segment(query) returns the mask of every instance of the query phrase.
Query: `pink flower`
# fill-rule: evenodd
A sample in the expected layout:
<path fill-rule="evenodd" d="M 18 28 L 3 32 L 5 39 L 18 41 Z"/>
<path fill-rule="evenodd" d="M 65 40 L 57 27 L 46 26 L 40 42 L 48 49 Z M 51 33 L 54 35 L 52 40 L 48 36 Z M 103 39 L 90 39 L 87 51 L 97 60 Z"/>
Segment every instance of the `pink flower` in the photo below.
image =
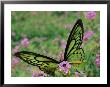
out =
<path fill-rule="evenodd" d="M 75 72 L 75 77 L 79 77 L 79 75 L 80 77 L 79 72 Z"/>
<path fill-rule="evenodd" d="M 62 71 L 66 74 L 68 74 L 69 70 L 71 67 L 71 66 L 68 61 L 64 61 L 60 63 L 59 66 L 60 71 Z"/>
<path fill-rule="evenodd" d="M 87 31 L 84 35 L 83 40 L 86 41 L 95 33 L 92 31 Z"/>
<path fill-rule="evenodd" d="M 66 47 L 66 41 L 65 40 L 61 40 L 61 47 L 65 49 Z"/>
<path fill-rule="evenodd" d="M 64 52 L 60 52 L 59 55 L 60 61 L 63 61 L 64 59 Z"/>
<path fill-rule="evenodd" d="M 46 77 L 48 75 L 46 74 L 42 71 L 33 71 L 32 73 L 32 77 Z"/>
<path fill-rule="evenodd" d="M 15 53 L 19 51 L 20 46 L 18 45 L 17 44 L 13 50 L 13 53 Z"/>
<path fill-rule="evenodd" d="M 12 68 L 13 68 L 21 61 L 17 58 L 13 58 L 12 61 Z"/>
<path fill-rule="evenodd" d="M 98 54 L 97 53 L 95 62 L 97 67 L 100 67 L 100 55 Z"/>
<path fill-rule="evenodd" d="M 94 19 L 96 16 L 96 12 L 92 11 L 88 11 L 90 12 L 86 12 L 85 17 L 90 20 Z"/>
<path fill-rule="evenodd" d="M 28 38 L 24 38 L 21 40 L 21 44 L 25 47 L 28 47 L 29 46 L 29 42 Z"/>
<path fill-rule="evenodd" d="M 19 59 L 17 58 L 13 58 L 12 60 L 12 64 L 18 64 L 19 63 Z"/>

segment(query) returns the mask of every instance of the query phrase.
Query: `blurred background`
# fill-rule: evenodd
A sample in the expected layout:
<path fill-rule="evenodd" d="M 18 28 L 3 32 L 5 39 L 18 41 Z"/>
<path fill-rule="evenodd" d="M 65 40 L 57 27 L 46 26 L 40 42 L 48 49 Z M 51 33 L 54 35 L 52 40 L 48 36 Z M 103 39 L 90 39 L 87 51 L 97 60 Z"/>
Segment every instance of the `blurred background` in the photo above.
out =
<path fill-rule="evenodd" d="M 11 48 L 12 48 L 11 75 L 13 77 L 29 77 L 34 76 L 34 77 L 38 76 L 39 71 L 40 71 L 37 67 L 29 65 L 18 58 L 17 58 L 13 55 L 17 52 L 25 50 L 25 51 L 29 51 L 44 55 L 48 56 L 55 59 L 59 61 L 62 60 L 63 60 L 64 51 L 66 46 L 68 37 L 70 32 L 74 25 L 74 24 L 79 18 L 82 19 L 84 28 L 84 34 L 82 47 L 83 47 L 85 54 L 85 59 L 87 62 L 85 66 L 85 71 L 82 75 L 82 76 L 93 77 L 99 77 L 100 75 L 100 12 L 88 11 L 89 12 L 80 11 L 74 12 L 76 11 L 43 11 L 12 11 L 11 16 Z"/>

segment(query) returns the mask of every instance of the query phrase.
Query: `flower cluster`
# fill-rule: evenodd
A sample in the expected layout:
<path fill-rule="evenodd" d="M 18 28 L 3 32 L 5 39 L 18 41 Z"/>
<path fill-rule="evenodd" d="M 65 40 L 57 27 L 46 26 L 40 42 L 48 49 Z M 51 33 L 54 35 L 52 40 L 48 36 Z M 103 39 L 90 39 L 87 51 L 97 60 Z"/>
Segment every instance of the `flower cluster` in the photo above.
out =
<path fill-rule="evenodd" d="M 92 11 L 88 11 L 90 12 L 86 12 L 85 17 L 90 20 L 94 19 L 96 16 L 96 12 Z"/>
<path fill-rule="evenodd" d="M 79 72 L 76 71 L 75 73 L 75 77 L 79 77 L 80 76 Z"/>
<path fill-rule="evenodd" d="M 65 50 L 66 46 L 66 41 L 65 40 L 61 40 L 61 48 L 64 48 Z"/>
<path fill-rule="evenodd" d="M 71 67 L 71 66 L 68 61 L 64 61 L 60 63 L 59 66 L 59 70 L 65 72 L 63 73 L 68 74 L 69 70 Z"/>
<path fill-rule="evenodd" d="M 83 40 L 86 41 L 95 33 L 92 31 L 87 31 L 84 35 Z"/>
<path fill-rule="evenodd" d="M 14 67 L 21 61 L 17 58 L 13 58 L 11 64 L 12 64 L 12 68 L 16 68 Z"/>
<path fill-rule="evenodd" d="M 33 71 L 32 73 L 32 77 L 46 77 L 48 75 L 42 71 Z"/>
<path fill-rule="evenodd" d="M 21 40 L 21 44 L 25 47 L 28 47 L 29 46 L 29 42 L 28 38 L 24 38 Z"/>
<path fill-rule="evenodd" d="M 58 55 L 60 61 L 63 61 L 64 59 L 64 52 L 60 52 Z"/>
<path fill-rule="evenodd" d="M 99 67 L 100 67 L 100 55 L 98 53 L 96 56 L 96 60 L 95 63 L 96 61 L 96 66 Z"/>
<path fill-rule="evenodd" d="M 13 50 L 13 53 L 15 53 L 19 51 L 20 46 L 18 45 L 17 44 Z"/>

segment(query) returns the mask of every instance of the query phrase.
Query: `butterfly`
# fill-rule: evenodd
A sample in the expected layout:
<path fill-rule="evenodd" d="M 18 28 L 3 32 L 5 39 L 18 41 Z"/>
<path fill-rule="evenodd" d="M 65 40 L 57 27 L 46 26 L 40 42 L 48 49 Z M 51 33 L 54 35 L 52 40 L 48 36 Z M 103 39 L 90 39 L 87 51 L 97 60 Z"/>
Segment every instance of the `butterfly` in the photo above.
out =
<path fill-rule="evenodd" d="M 38 54 L 33 52 L 23 51 L 15 53 L 15 56 L 20 58 L 22 60 L 29 64 L 31 64 L 31 65 L 39 67 L 40 70 L 43 71 L 48 74 L 56 72 L 55 71 L 57 67 L 58 69 L 58 64 L 59 64 L 64 61 L 67 61 L 74 66 L 78 65 L 82 63 L 83 63 L 84 57 L 84 51 L 81 46 L 82 45 L 83 37 L 84 30 L 82 20 L 80 19 L 78 19 L 72 29 L 70 33 L 69 37 L 67 41 L 67 44 L 65 49 L 64 58 L 62 61 L 56 61 L 55 59 L 48 57 L 47 56 Z"/>

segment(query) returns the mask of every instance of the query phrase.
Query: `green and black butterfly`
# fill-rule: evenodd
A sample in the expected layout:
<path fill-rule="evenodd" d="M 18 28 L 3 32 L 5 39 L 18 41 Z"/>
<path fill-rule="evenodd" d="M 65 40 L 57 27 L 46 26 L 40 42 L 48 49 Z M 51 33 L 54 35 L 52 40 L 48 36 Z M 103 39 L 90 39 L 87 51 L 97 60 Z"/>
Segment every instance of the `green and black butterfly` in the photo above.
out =
<path fill-rule="evenodd" d="M 83 39 L 83 35 L 84 31 L 83 24 L 81 19 L 78 19 L 70 33 L 67 43 L 65 50 L 64 56 L 64 60 L 59 62 L 60 61 L 57 61 L 52 58 L 46 56 L 31 52 L 25 51 L 23 51 L 15 53 L 15 56 L 18 57 L 27 63 L 32 65 L 34 66 L 38 66 L 40 70 L 41 70 L 48 74 L 53 73 L 54 73 L 57 68 L 58 68 L 58 64 L 64 61 L 67 61 L 74 66 L 78 65 L 82 63 L 83 63 L 84 57 L 84 52 L 82 48 L 81 47 Z"/>

